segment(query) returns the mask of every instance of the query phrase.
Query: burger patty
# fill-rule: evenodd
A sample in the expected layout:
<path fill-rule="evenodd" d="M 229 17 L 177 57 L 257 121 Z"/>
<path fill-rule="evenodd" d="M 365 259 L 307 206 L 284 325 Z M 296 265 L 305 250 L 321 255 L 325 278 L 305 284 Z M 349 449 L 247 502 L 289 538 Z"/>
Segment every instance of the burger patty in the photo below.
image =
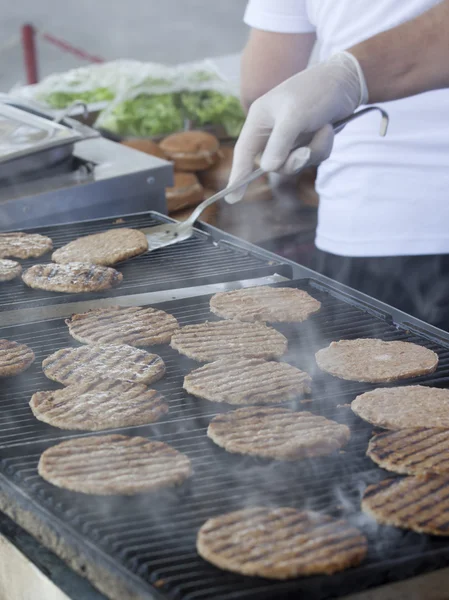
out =
<path fill-rule="evenodd" d="M 246 358 L 236 359 L 230 358 L 215 361 L 193 371 L 184 378 L 184 388 L 187 392 L 204 399 L 216 402 L 224 402 L 235 405 L 256 404 L 273 404 L 288 401 L 310 392 L 311 379 L 308 374 L 286 363 L 282 363 L 255 358 Z"/>
<path fill-rule="evenodd" d="M 409 476 L 402 478 L 391 478 L 367 487 L 362 500 L 362 510 L 380 523 L 412 530 L 418 533 L 445 536 L 449 536 L 449 477 L 437 476 Z"/>
<path fill-rule="evenodd" d="M 320 369 L 342 379 L 364 382 L 388 382 L 432 373 L 436 370 L 438 363 L 438 354 L 420 345 L 401 341 L 383 341 L 379 339 L 356 339 L 333 342 L 326 348 L 319 350 L 316 354 L 316 360 Z"/>
<path fill-rule="evenodd" d="M 307 412 L 296 412 L 278 407 L 247 407 L 218 415 L 213 418 L 208 428 L 207 435 L 218 445 L 230 452 L 280 460 L 296 460 L 314 456 L 329 455 L 343 446 L 350 440 L 350 431 L 347 426 Z"/>
<path fill-rule="evenodd" d="M 262 577 L 282 580 L 306 575 L 331 574 L 359 564 L 365 557 L 367 550 L 367 541 L 360 531 L 343 520 L 338 520 L 322 514 L 310 511 L 299 511 L 294 508 L 284 507 L 279 508 L 253 507 L 214 517 L 205 522 L 198 532 L 197 541 L 197 552 L 207 561 L 222 569 L 245 575 Z"/>
<path fill-rule="evenodd" d="M 83 343 L 95 344 L 121 343 L 139 347 L 157 344 L 169 343 L 173 332 L 179 328 L 177 320 L 171 315 L 163 311 L 148 307 L 130 307 L 126 308 L 116 306 L 106 308 L 94 309 L 82 314 L 76 314 L 65 321 L 73 338 Z"/>
<path fill-rule="evenodd" d="M 180 329 L 173 334 L 170 346 L 190 358 L 203 362 L 213 361 L 220 358 L 239 357 L 266 358 L 264 359 L 279 358 L 287 351 L 287 340 L 281 333 L 260 323 L 240 323 L 232 321 L 220 321 L 186 326 Z"/>
<path fill-rule="evenodd" d="M 131 437 L 115 434 L 71 439 L 49 448 L 41 455 L 38 465 L 38 471 L 41 476 L 54 485 L 71 490 L 88 494 L 110 495 L 114 494 L 129 495 L 151 491 L 180 484 L 191 475 L 190 459 L 165 443 L 149 440 L 143 437 Z"/>
<path fill-rule="evenodd" d="M 52 260 L 57 263 L 68 264 L 66 263 L 81 262 L 106 266 L 110 266 L 148 251 L 148 242 L 145 234 L 138 230 L 126 228 L 119 228 L 79 238 L 60 248 L 52 254 Z"/>
<path fill-rule="evenodd" d="M 449 428 L 449 390 L 417 385 L 415 386 L 407 386 L 387 388 L 379 388 L 357 396 L 351 404 L 351 408 L 358 416 L 374 425 L 388 429 L 425 428 Z"/>
<path fill-rule="evenodd" d="M 389 471 L 406 474 L 434 474 L 449 475 L 449 430 L 433 428 L 429 429 L 404 429 L 397 431 L 388 432 L 376 435 L 370 440 L 367 452 L 368 456 L 381 467 Z"/>
<path fill-rule="evenodd" d="M 18 262 L 6 259 L 0 259 L 0 282 L 9 281 L 14 279 L 20 275 L 22 271 L 22 267 Z"/>
<path fill-rule="evenodd" d="M 52 240 L 48 237 L 37 234 L 30 234 L 22 232 L 14 232 L 10 233 L 0 233 L 0 258 L 5 258 L 9 257 L 25 259 L 39 257 L 49 251 L 53 248 Z"/>
<path fill-rule="evenodd" d="M 109 289 L 120 284 L 123 278 L 122 274 L 111 268 L 83 263 L 73 263 L 61 265 L 52 263 L 48 264 L 41 264 L 35 265 L 28 269 L 22 276 L 24 283 L 31 288 L 57 292 L 78 293 L 100 291 Z"/>
<path fill-rule="evenodd" d="M 310 316 L 320 310 L 321 303 L 304 291 L 292 288 L 279 288 L 263 286 L 218 293 L 210 299 L 210 308 L 212 312 L 221 317 L 228 319 L 235 319 L 240 321 L 291 322 L 302 322 Z"/>
<path fill-rule="evenodd" d="M 135 426 L 154 422 L 167 413 L 169 409 L 163 398 L 157 391 L 149 389 L 144 385 L 122 381 L 104 379 L 92 384 L 74 384 L 59 390 L 38 392 L 33 395 L 30 402 L 31 409 L 36 418 L 53 426 L 63 429 L 83 430 L 96 431 L 110 428 Z"/>
<path fill-rule="evenodd" d="M 96 382 L 99 378 L 106 378 L 137 383 L 149 384 L 160 379 L 165 374 L 165 365 L 160 356 L 126 345 L 90 345 L 76 348 L 64 348 L 54 353 L 45 359 L 42 364 L 43 371 L 48 378 L 61 383 L 65 385 Z"/>
<path fill-rule="evenodd" d="M 16 375 L 28 369 L 35 359 L 35 355 L 32 349 L 26 345 L 17 342 L 4 339 L 0 339 L 0 377 L 4 377 Z"/>

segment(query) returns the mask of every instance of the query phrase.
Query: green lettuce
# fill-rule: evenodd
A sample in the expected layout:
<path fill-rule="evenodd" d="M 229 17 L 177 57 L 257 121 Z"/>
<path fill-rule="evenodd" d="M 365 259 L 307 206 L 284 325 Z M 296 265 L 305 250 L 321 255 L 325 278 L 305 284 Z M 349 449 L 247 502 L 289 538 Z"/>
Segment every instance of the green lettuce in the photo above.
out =
<path fill-rule="evenodd" d="M 105 114 L 101 120 L 101 127 L 121 135 L 129 135 L 147 137 L 176 131 L 183 128 L 183 116 L 177 104 L 175 94 L 146 95 L 142 94 L 132 99 L 127 100 L 119 104 Z"/>
<path fill-rule="evenodd" d="M 213 125 L 221 125 L 229 136 L 234 137 L 238 136 L 244 123 L 245 117 L 244 113 L 239 101 L 235 96 L 229 95 L 225 95 L 216 91 L 203 91 L 199 92 L 182 92 L 180 95 L 180 101 L 186 117 L 194 122 L 196 126 Z"/>
<path fill-rule="evenodd" d="M 91 103 L 109 101 L 113 100 L 115 96 L 114 92 L 107 88 L 98 88 L 92 91 L 76 92 L 52 92 L 52 93 L 40 96 L 40 100 L 44 102 L 52 108 L 61 109 L 65 108 L 74 102 L 79 100 L 89 104 Z"/>

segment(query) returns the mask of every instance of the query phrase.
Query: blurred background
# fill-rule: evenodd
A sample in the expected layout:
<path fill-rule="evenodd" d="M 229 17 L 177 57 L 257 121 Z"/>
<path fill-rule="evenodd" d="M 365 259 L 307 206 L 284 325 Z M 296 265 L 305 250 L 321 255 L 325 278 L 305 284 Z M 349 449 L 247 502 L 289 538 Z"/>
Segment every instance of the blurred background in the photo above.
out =
<path fill-rule="evenodd" d="M 222 2 L 207 0 L 165 0 L 161 1 L 131 0 L 124 2 L 112 2 L 108 0 L 79 0 L 75 2 L 62 2 L 58 0 L 21 0 L 15 3 L 3 0 L 2 15 L 0 22 L 0 50 L 11 41 L 11 47 L 0 54 L 0 91 L 8 90 L 17 83 L 25 83 L 22 54 L 20 48 L 12 44 L 25 20 L 32 23 L 37 29 L 50 32 L 80 48 L 107 60 L 130 58 L 145 61 L 163 62 L 171 64 L 238 52 L 242 49 L 247 34 L 242 19 L 246 3 L 242 0 L 226 0 Z M 40 77 L 84 65 L 85 61 L 50 44 L 40 43 L 39 48 Z"/>

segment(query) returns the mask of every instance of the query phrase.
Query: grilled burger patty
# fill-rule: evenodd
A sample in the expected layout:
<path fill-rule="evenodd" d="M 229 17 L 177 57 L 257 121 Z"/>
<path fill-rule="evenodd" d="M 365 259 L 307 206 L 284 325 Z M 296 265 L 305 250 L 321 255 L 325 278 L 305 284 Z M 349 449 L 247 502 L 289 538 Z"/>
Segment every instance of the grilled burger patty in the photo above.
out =
<path fill-rule="evenodd" d="M 224 402 L 235 405 L 256 404 L 272 404 L 289 401 L 311 391 L 311 379 L 308 374 L 286 363 L 281 363 L 255 358 L 248 358 L 234 359 L 230 358 L 215 361 L 193 371 L 185 377 L 183 387 L 189 393 L 207 400 L 217 402 Z"/>
<path fill-rule="evenodd" d="M 52 254 L 52 260 L 57 263 L 65 264 L 75 262 L 81 262 L 106 266 L 110 266 L 122 261 L 143 253 L 148 249 L 148 242 L 146 236 L 140 231 L 133 229 L 123 228 L 109 230 L 98 234 L 94 234 L 79 238 L 60 248 Z"/>
<path fill-rule="evenodd" d="M 134 307 L 124 308 L 116 306 L 112 307 L 91 310 L 82 314 L 76 314 L 65 321 L 73 338 L 83 343 L 92 344 L 122 343 L 134 346 L 148 346 L 154 344 L 169 343 L 173 332 L 180 327 L 175 317 L 163 311 L 148 307 Z"/>
<path fill-rule="evenodd" d="M 18 262 L 6 259 L 0 259 L 0 282 L 9 281 L 14 279 L 20 275 L 22 271 L 22 267 Z"/>
<path fill-rule="evenodd" d="M 151 491 L 180 484 L 191 475 L 190 459 L 165 443 L 153 441 L 138 436 L 132 437 L 114 434 L 73 439 L 49 448 L 41 455 L 38 466 L 38 472 L 45 479 L 54 485 L 71 490 L 88 494 L 110 495 L 114 494 L 129 495 Z"/>
<path fill-rule="evenodd" d="M 207 435 L 218 445 L 231 452 L 266 458 L 285 460 L 296 460 L 308 457 L 327 455 L 339 449 L 349 441 L 350 431 L 347 426 L 307 412 L 296 412 L 278 407 L 248 407 L 215 416 L 208 427 Z"/>
<path fill-rule="evenodd" d="M 10 257 L 24 259 L 38 257 L 53 249 L 52 239 L 38 234 L 30 234 L 22 232 L 14 232 L 12 233 L 0 233 L 0 258 L 5 258 Z"/>
<path fill-rule="evenodd" d="M 4 339 L 0 339 L 0 377 L 16 375 L 26 370 L 34 362 L 35 358 L 34 352 L 27 345 Z"/>
<path fill-rule="evenodd" d="M 48 264 L 41 264 L 35 265 L 28 269 L 22 276 L 24 283 L 32 288 L 58 292 L 77 293 L 99 291 L 109 289 L 120 284 L 123 278 L 122 274 L 111 268 L 83 263 L 73 263 L 61 265 L 52 263 Z"/>
<path fill-rule="evenodd" d="M 420 345 L 401 341 L 392 341 L 386 342 L 379 339 L 356 339 L 333 342 L 327 347 L 320 350 L 316 353 L 316 361 L 320 369 L 343 379 L 364 382 L 388 382 L 432 373 L 436 370 L 438 363 L 438 354 Z"/>
<path fill-rule="evenodd" d="M 229 357 L 248 357 L 269 359 L 274 358 L 279 358 L 287 351 L 287 340 L 281 333 L 260 323 L 241 323 L 233 321 L 219 321 L 186 326 L 176 331 L 172 336 L 171 347 L 191 358 L 203 362 L 213 361 L 220 358 Z"/>
<path fill-rule="evenodd" d="M 43 371 L 48 378 L 66 385 L 95 382 L 100 378 L 104 378 L 148 384 L 159 380 L 165 374 L 165 364 L 159 356 L 127 345 L 90 345 L 76 348 L 64 348 L 54 353 L 45 359 L 42 364 Z"/>
<path fill-rule="evenodd" d="M 281 580 L 305 575 L 324 574 L 331 574 L 359 564 L 365 557 L 367 550 L 367 541 L 360 531 L 343 520 L 337 520 L 325 515 L 310 511 L 299 511 L 293 508 L 282 507 L 278 508 L 257 507 L 240 510 L 212 518 L 205 522 L 197 534 L 197 552 L 207 561 L 222 569 L 242 574 Z"/>
<path fill-rule="evenodd" d="M 61 429 L 86 430 L 94 431 L 117 427 L 127 427 L 155 422 L 162 416 L 167 413 L 169 409 L 163 398 L 157 391 L 149 389 L 144 385 L 122 381 L 105 379 L 92 384 L 74 384 L 59 390 L 38 392 L 33 395 L 30 402 L 30 406 L 35 417 L 39 420 Z"/>
<path fill-rule="evenodd" d="M 374 436 L 369 443 L 367 454 L 371 459 L 383 468 L 390 471 L 407 474 L 439 474 L 449 476 L 449 430 L 432 428 L 430 429 L 407 429 L 379 434 Z"/>
<path fill-rule="evenodd" d="M 210 301 L 210 308 L 212 312 L 221 317 L 228 319 L 235 319 L 240 321 L 291 322 L 302 322 L 314 313 L 320 310 L 321 303 L 304 291 L 292 288 L 275 288 L 267 286 L 261 286 L 214 294 Z"/>
<path fill-rule="evenodd" d="M 421 533 L 443 536 L 449 536 L 449 477 L 437 476 L 408 476 L 403 478 L 389 478 L 368 487 L 365 492 L 362 501 L 362 510 L 380 523 L 391 525 Z"/>
<path fill-rule="evenodd" d="M 351 404 L 351 408 L 358 416 L 374 425 L 388 429 L 424 428 L 449 428 L 449 390 L 418 385 L 414 386 L 408 386 L 376 389 L 357 396 Z"/>

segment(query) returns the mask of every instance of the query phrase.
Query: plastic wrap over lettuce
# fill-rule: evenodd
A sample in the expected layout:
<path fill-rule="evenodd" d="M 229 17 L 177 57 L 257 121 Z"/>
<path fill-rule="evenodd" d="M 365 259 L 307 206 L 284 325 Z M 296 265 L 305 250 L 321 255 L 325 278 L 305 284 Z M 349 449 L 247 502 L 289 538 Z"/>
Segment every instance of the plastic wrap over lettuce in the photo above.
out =
<path fill-rule="evenodd" d="M 208 60 L 175 66 L 121 60 L 107 63 L 91 65 L 59 74 L 51 75 L 38 84 L 14 91 L 15 95 L 23 94 L 45 106 L 57 109 L 65 108 L 78 99 L 88 103 L 107 102 L 106 108 L 100 112 L 95 126 L 108 130 L 121 136 L 151 137 L 171 133 L 182 129 L 187 119 L 194 127 L 221 126 L 229 136 L 237 136 L 243 124 L 244 116 L 235 90 L 220 73 L 212 61 Z"/>
<path fill-rule="evenodd" d="M 177 90 L 157 89 L 147 85 L 138 86 L 118 96 L 100 115 L 96 123 L 97 126 L 123 136 L 156 136 L 175 132 L 182 128 L 187 119 L 194 127 L 221 126 L 230 137 L 238 136 L 245 118 L 238 98 L 225 81 L 202 81 L 198 84 L 188 83 L 184 80 L 183 85 Z"/>

